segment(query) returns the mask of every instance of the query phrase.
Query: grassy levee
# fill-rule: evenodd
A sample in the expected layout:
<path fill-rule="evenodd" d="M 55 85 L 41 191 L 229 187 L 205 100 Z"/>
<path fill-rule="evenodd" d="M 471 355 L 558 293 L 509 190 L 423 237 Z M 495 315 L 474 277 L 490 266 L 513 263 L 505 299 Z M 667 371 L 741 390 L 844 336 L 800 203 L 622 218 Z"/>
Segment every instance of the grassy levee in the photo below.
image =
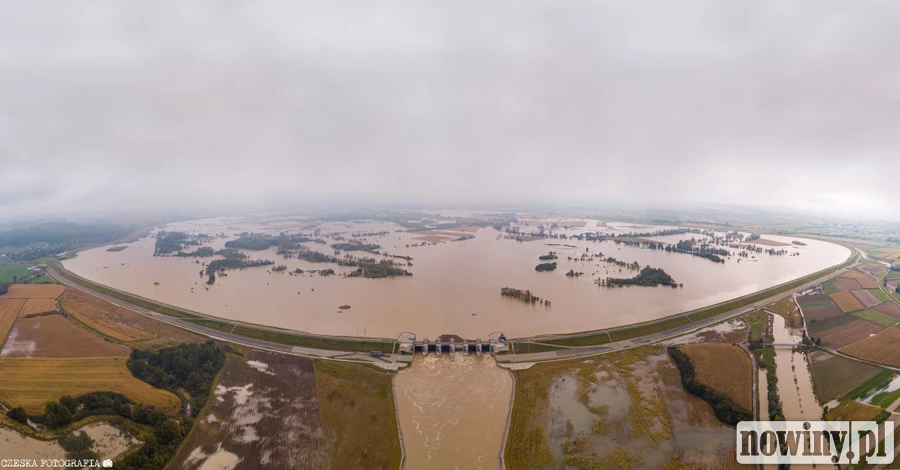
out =
<path fill-rule="evenodd" d="M 127 303 L 200 326 L 242 337 L 286 345 L 327 350 L 360 352 L 381 351 L 387 354 L 392 353 L 395 347 L 395 341 L 374 339 L 358 340 L 343 339 L 325 336 L 299 334 L 270 328 L 257 328 L 250 324 L 230 321 L 187 311 L 155 302 L 145 298 L 97 284 L 72 273 L 56 263 L 54 267 L 58 275 L 70 281 Z"/>
<path fill-rule="evenodd" d="M 848 267 L 857 261 L 859 254 L 854 250 L 852 255 L 840 265 L 827 268 L 795 280 L 741 297 L 707 307 L 675 315 L 666 319 L 650 321 L 617 328 L 590 332 L 581 336 L 557 339 L 532 339 L 539 342 L 550 345 L 571 346 L 594 346 L 609 343 L 611 338 L 613 342 L 627 340 L 658 333 L 687 325 L 694 322 L 719 315 L 789 291 L 844 268 Z M 518 345 L 522 344 L 521 339 Z"/>
<path fill-rule="evenodd" d="M 522 354 L 555 351 L 562 349 L 561 347 L 538 343 L 526 342 L 510 341 L 511 351 L 514 354 Z"/>

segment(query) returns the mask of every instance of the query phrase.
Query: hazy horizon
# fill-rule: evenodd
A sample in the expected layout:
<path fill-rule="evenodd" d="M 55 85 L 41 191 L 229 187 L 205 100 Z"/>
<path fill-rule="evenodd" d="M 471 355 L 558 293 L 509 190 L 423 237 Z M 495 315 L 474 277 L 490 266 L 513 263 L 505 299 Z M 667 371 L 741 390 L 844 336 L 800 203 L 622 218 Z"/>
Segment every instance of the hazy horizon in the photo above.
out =
<path fill-rule="evenodd" d="M 893 2 L 736 2 L 575 2 L 405 2 L 398 4 L 334 2 L 261 2 L 250 4 L 98 1 L 44 5 L 0 1 L 0 221 L 77 214 L 214 210 L 257 211 L 319 206 L 532 206 L 586 207 L 625 204 L 647 207 L 736 204 L 848 217 L 900 220 L 893 167 L 900 144 L 900 4 Z"/>

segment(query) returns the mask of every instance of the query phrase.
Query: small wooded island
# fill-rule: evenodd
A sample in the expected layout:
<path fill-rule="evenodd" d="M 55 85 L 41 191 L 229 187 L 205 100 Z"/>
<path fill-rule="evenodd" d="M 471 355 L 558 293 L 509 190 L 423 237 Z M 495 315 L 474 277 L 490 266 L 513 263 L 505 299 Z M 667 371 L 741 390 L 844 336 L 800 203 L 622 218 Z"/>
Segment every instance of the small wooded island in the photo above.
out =
<path fill-rule="evenodd" d="M 555 262 L 551 262 L 549 263 L 544 263 L 538 264 L 535 268 L 536 271 L 541 272 L 547 272 L 555 270 L 557 267 L 557 263 Z"/>
<path fill-rule="evenodd" d="M 648 266 L 642 269 L 637 276 L 630 278 L 608 278 L 598 281 L 598 285 L 611 287 L 637 285 L 638 286 L 649 286 L 654 287 L 660 285 L 670 286 L 674 288 L 684 285 L 676 283 L 674 279 L 661 268 L 652 268 Z"/>
<path fill-rule="evenodd" d="M 543 299 L 535 295 L 529 290 L 523 290 L 507 287 L 501 287 L 501 296 L 514 298 L 524 302 L 533 304 L 537 303 L 546 306 L 550 306 L 551 302 L 549 300 Z"/>

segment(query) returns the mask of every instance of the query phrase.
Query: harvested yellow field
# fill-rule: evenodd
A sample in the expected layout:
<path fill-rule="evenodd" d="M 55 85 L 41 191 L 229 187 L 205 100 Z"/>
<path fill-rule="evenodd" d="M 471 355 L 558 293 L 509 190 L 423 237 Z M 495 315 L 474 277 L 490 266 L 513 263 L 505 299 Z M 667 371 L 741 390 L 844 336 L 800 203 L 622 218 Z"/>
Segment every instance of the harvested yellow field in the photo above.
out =
<path fill-rule="evenodd" d="M 24 306 L 19 313 L 19 317 L 24 317 L 28 315 L 48 312 L 57 311 L 55 299 L 43 298 L 31 298 L 26 300 Z"/>
<path fill-rule="evenodd" d="M 864 308 L 856 298 L 848 291 L 841 291 L 830 295 L 831 297 L 842 311 L 846 313 L 862 310 Z"/>
<path fill-rule="evenodd" d="M 0 344 L 2 344 L 6 338 L 9 330 L 16 319 L 25 302 L 25 299 L 14 299 L 0 298 Z"/>
<path fill-rule="evenodd" d="M 180 409 L 180 401 L 173 393 L 155 388 L 148 384 L 133 377 L 127 367 L 125 358 L 33 359 L 0 359 L 0 398 L 10 404 L 23 406 L 29 414 L 43 414 L 46 402 L 56 400 L 65 395 L 76 396 L 95 391 L 109 391 L 121 393 L 134 401 L 154 406 L 169 415 L 175 415 Z"/>
<path fill-rule="evenodd" d="M 868 289 L 872 288 L 875 289 L 879 288 L 877 281 L 872 277 L 870 275 L 859 272 L 858 271 L 848 270 L 839 277 L 856 279 L 860 284 L 863 288 Z"/>
<path fill-rule="evenodd" d="M 720 344 L 705 343 L 679 347 L 690 359 L 693 366 L 696 380 L 710 388 L 726 395 L 738 406 L 744 411 L 752 412 L 752 364 L 748 354 L 738 347 L 726 344 Z"/>
<path fill-rule="evenodd" d="M 9 286 L 8 292 L 1 297 L 6 298 L 13 298 L 17 299 L 34 298 L 55 299 L 65 290 L 64 286 L 53 284 L 15 284 Z"/>
<path fill-rule="evenodd" d="M 66 313 L 80 322 L 108 336 L 121 341 L 139 341 L 154 338 L 154 334 L 135 327 L 140 324 L 143 318 L 139 318 L 139 314 L 105 301 L 97 297 L 86 294 L 76 289 L 68 289 L 60 298 L 61 305 Z"/>
<path fill-rule="evenodd" d="M 897 345 L 900 344 L 900 330 L 893 328 L 887 328 L 872 336 L 867 337 L 842 348 L 839 351 L 851 356 L 872 362 L 896 367 L 900 367 L 900 355 L 897 354 Z"/>

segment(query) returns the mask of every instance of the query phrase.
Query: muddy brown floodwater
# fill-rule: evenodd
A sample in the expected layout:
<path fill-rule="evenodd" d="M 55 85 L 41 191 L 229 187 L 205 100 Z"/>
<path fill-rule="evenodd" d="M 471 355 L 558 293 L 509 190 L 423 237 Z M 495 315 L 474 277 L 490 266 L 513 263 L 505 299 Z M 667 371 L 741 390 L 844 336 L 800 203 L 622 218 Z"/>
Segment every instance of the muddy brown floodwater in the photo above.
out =
<path fill-rule="evenodd" d="M 547 239 L 518 242 L 491 228 L 432 231 L 446 235 L 426 235 L 403 231 L 401 226 L 388 222 L 317 223 L 303 220 L 233 219 L 208 219 L 165 226 L 166 230 L 224 235 L 208 244 L 215 250 L 245 231 L 276 233 L 312 233 L 312 225 L 324 235 L 336 235 L 351 239 L 353 232 L 387 232 L 381 235 L 360 236 L 352 239 L 381 245 L 381 251 L 400 256 L 412 256 L 411 276 L 382 279 L 347 278 L 339 276 L 355 268 L 283 258 L 273 250 L 245 251 L 251 258 L 271 260 L 288 267 L 281 273 L 264 267 L 230 270 L 209 288 L 200 272 L 209 258 L 153 257 L 155 238 L 146 238 L 130 244 L 122 251 L 109 252 L 106 246 L 84 251 L 64 262 L 66 268 L 93 281 L 162 302 L 221 317 L 322 334 L 395 338 L 405 330 L 430 339 L 445 333 L 474 338 L 499 330 L 512 337 L 593 330 L 655 319 L 749 294 L 840 263 L 850 254 L 845 247 L 816 240 L 804 240 L 805 246 L 789 245 L 795 238 L 767 235 L 763 238 L 788 243 L 783 249 L 798 256 L 773 256 L 763 253 L 739 261 L 733 256 L 721 264 L 686 254 L 638 248 L 607 242 Z M 625 262 L 662 268 L 684 288 L 653 287 L 604 288 L 595 284 L 596 278 L 633 276 L 637 273 L 590 257 L 599 253 Z M 636 231 L 632 226 L 590 221 L 578 222 L 582 227 L 557 230 L 568 237 L 588 232 Z M 501 287 L 528 289 L 553 303 L 550 308 L 501 297 Z M 535 272 L 539 256 L 556 251 L 558 267 L 554 272 Z M 335 252 L 327 244 L 308 242 L 307 247 L 330 255 Z M 655 237 L 670 244 L 700 234 Z M 331 268 L 339 275 L 323 277 L 307 271 Z M 426 238 L 448 240 L 421 246 Z M 565 276 L 569 270 L 585 273 L 579 277 Z M 298 268 L 307 272 L 301 275 L 287 274 Z M 474 238 L 457 241 L 448 235 Z M 380 257 L 357 251 L 357 255 Z"/>
<path fill-rule="evenodd" d="M 776 348 L 776 372 L 778 379 L 778 390 L 786 420 L 814 420 L 821 419 L 822 409 L 818 403 L 813 390 L 812 380 L 805 355 L 785 348 Z M 781 315 L 773 314 L 773 333 L 776 344 L 799 344 L 802 339 L 800 330 L 794 330 L 785 326 L 785 320 Z"/>
<path fill-rule="evenodd" d="M 503 435 L 509 413 L 512 385 L 512 377 L 508 371 L 498 366 L 490 355 L 429 354 L 416 356 L 411 367 L 398 373 L 395 383 L 399 417 L 406 455 L 404 469 L 498 469 Z"/>

